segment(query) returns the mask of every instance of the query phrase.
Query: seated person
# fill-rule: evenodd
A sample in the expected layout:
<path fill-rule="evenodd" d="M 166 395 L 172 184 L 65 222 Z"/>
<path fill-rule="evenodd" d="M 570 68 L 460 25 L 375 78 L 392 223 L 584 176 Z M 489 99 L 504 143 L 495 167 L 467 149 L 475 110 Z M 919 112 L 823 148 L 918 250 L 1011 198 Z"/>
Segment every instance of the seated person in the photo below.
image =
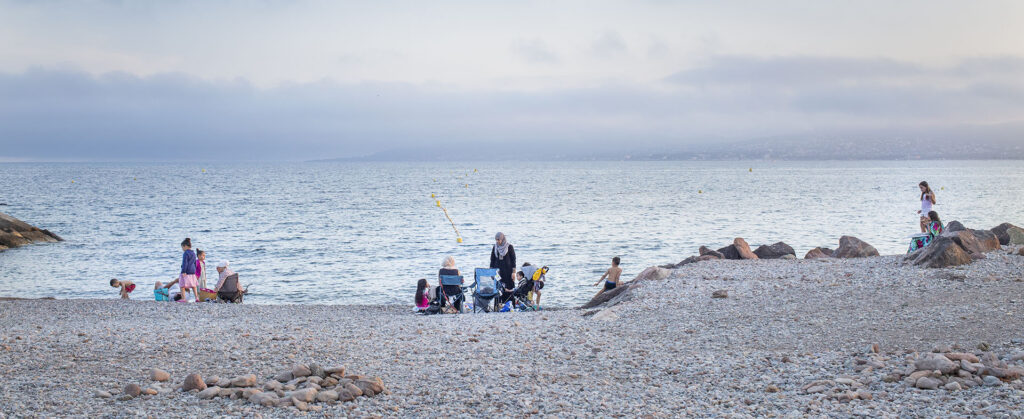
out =
<path fill-rule="evenodd" d="M 213 291 L 217 294 L 218 299 L 230 302 L 240 302 L 245 291 L 238 279 L 238 275 L 229 268 L 229 261 L 226 260 L 219 263 L 216 268 L 219 278 L 217 285 Z"/>
<path fill-rule="evenodd" d="M 430 287 L 428 281 L 424 278 L 418 279 L 416 292 L 414 297 L 415 309 L 416 312 L 423 312 L 428 308 L 430 303 L 429 292 Z"/>
<path fill-rule="evenodd" d="M 935 237 L 943 233 L 944 231 L 944 227 L 936 211 L 928 211 L 928 221 L 925 225 L 926 232 L 922 234 L 914 236 L 911 241 L 908 251 L 908 254 L 925 247 L 933 241 Z"/>
<path fill-rule="evenodd" d="M 442 308 L 445 304 L 445 296 L 453 299 L 452 301 L 456 309 L 462 311 L 462 302 L 463 298 L 461 287 L 457 285 L 443 285 L 436 288 Z M 447 256 L 443 261 L 442 267 L 439 271 L 438 275 L 439 279 L 439 284 L 441 276 L 457 276 L 461 275 L 459 270 L 455 266 L 455 262 L 453 256 Z"/>
<path fill-rule="evenodd" d="M 154 289 L 154 295 L 155 301 L 170 301 L 170 296 L 169 289 L 163 287 L 163 285 L 160 281 L 156 281 Z"/>

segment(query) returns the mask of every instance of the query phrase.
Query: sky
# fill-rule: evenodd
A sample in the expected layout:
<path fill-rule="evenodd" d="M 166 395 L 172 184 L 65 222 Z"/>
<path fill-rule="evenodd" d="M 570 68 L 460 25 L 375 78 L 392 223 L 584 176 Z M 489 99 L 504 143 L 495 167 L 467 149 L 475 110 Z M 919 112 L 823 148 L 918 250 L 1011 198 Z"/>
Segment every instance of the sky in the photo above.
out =
<path fill-rule="evenodd" d="M 713 1 L 355 1 L 0 1 L 0 161 L 189 160 L 297 160 L 358 156 L 402 148 L 440 153 L 470 146 L 500 155 L 513 148 L 538 152 L 674 150 L 697 144 L 799 135 L 912 129 L 926 134 L 966 126 L 1024 125 L 1024 1 Z"/>

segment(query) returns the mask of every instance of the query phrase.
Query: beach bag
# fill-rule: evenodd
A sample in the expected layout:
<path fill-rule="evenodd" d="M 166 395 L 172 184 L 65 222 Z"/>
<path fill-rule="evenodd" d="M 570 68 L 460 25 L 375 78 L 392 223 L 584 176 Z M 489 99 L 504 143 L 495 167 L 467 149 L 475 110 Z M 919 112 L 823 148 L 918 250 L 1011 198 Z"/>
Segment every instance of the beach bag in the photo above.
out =
<path fill-rule="evenodd" d="M 202 301 L 214 301 L 218 298 L 217 294 L 213 290 L 207 289 L 199 289 L 199 299 Z"/>

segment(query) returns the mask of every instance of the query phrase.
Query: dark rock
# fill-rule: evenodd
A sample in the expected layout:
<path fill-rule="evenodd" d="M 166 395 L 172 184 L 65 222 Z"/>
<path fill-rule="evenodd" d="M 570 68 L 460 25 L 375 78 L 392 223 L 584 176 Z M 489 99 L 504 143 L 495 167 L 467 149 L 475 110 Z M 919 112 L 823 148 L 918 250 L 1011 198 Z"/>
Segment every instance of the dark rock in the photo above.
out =
<path fill-rule="evenodd" d="M 1012 224 L 1008 223 L 1003 223 L 998 226 L 991 229 L 990 231 L 995 234 L 998 238 L 1001 245 L 1010 245 L 1010 238 L 1007 232 L 1008 229 L 1016 227 Z"/>
<path fill-rule="evenodd" d="M 852 236 L 842 236 L 839 241 L 839 248 L 834 252 L 832 256 L 838 258 L 858 258 L 874 256 L 879 256 L 878 251 L 871 245 Z"/>
<path fill-rule="evenodd" d="M 953 221 L 949 222 L 945 227 L 945 231 L 948 232 L 953 232 L 966 230 L 966 228 L 963 224 L 958 221 Z"/>
<path fill-rule="evenodd" d="M 702 255 L 697 258 L 699 262 L 700 261 L 717 260 L 723 259 L 720 257 L 716 256 L 713 254 L 709 254 L 705 255 Z"/>
<path fill-rule="evenodd" d="M 731 245 L 718 249 L 717 252 L 723 255 L 724 259 L 733 260 L 737 260 L 742 259 L 738 251 L 734 245 Z"/>
<path fill-rule="evenodd" d="M 717 251 L 713 250 L 710 249 L 705 246 L 701 246 L 699 249 L 699 255 L 701 256 L 712 255 L 719 259 L 725 259 L 725 255 Z"/>
<path fill-rule="evenodd" d="M 771 245 L 763 245 L 758 247 L 753 253 L 757 255 L 758 258 L 763 259 L 777 259 L 781 258 L 785 255 L 793 255 L 795 258 L 795 252 L 792 247 L 783 242 L 778 242 Z"/>
<path fill-rule="evenodd" d="M 122 393 L 129 395 L 133 398 L 141 395 L 142 391 L 141 387 L 134 383 L 126 385 Z"/>
<path fill-rule="evenodd" d="M 691 256 L 676 264 L 671 266 L 672 267 L 668 269 L 675 268 L 676 268 L 693 263 L 699 262 L 701 260 L 699 256 Z"/>
<path fill-rule="evenodd" d="M 972 259 L 966 251 L 950 237 L 940 235 L 933 240 L 929 245 L 907 256 L 906 260 L 911 261 L 913 265 L 928 268 L 942 268 L 967 264 L 971 263 Z"/>
<path fill-rule="evenodd" d="M 728 296 L 728 291 L 726 290 L 717 290 L 712 292 L 711 298 L 727 298 Z"/>
<path fill-rule="evenodd" d="M 830 252 L 828 253 L 825 252 L 825 249 L 819 247 L 815 247 L 817 248 L 812 249 L 806 253 L 804 259 L 810 259 L 827 258 L 831 257 Z"/>

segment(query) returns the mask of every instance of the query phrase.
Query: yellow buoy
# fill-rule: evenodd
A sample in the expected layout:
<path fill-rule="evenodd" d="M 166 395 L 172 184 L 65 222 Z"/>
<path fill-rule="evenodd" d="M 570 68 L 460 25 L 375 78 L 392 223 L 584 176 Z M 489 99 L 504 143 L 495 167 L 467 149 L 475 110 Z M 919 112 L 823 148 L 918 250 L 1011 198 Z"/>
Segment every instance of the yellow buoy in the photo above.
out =
<path fill-rule="evenodd" d="M 698 190 L 698 193 L 701 194 L 702 194 L 702 190 Z"/>
<path fill-rule="evenodd" d="M 457 243 L 463 243 L 463 239 L 460 237 L 457 238 Z"/>
<path fill-rule="evenodd" d="M 752 172 L 752 168 L 750 168 L 749 167 L 748 172 Z"/>
<path fill-rule="evenodd" d="M 470 186 L 467 184 L 464 186 L 467 188 Z"/>
<path fill-rule="evenodd" d="M 474 173 L 477 173 L 479 171 L 476 169 L 474 169 Z"/>
<path fill-rule="evenodd" d="M 75 183 L 75 180 L 71 180 L 71 183 Z"/>
<path fill-rule="evenodd" d="M 202 169 L 202 172 L 204 173 L 207 171 L 204 169 Z"/>
<path fill-rule="evenodd" d="M 944 190 L 944 187 L 940 187 L 940 190 Z"/>
<path fill-rule="evenodd" d="M 435 194 L 432 193 L 431 196 L 431 198 L 436 198 Z"/>
<path fill-rule="evenodd" d="M 439 200 L 436 200 L 435 202 L 436 206 L 440 207 L 440 203 Z"/>

